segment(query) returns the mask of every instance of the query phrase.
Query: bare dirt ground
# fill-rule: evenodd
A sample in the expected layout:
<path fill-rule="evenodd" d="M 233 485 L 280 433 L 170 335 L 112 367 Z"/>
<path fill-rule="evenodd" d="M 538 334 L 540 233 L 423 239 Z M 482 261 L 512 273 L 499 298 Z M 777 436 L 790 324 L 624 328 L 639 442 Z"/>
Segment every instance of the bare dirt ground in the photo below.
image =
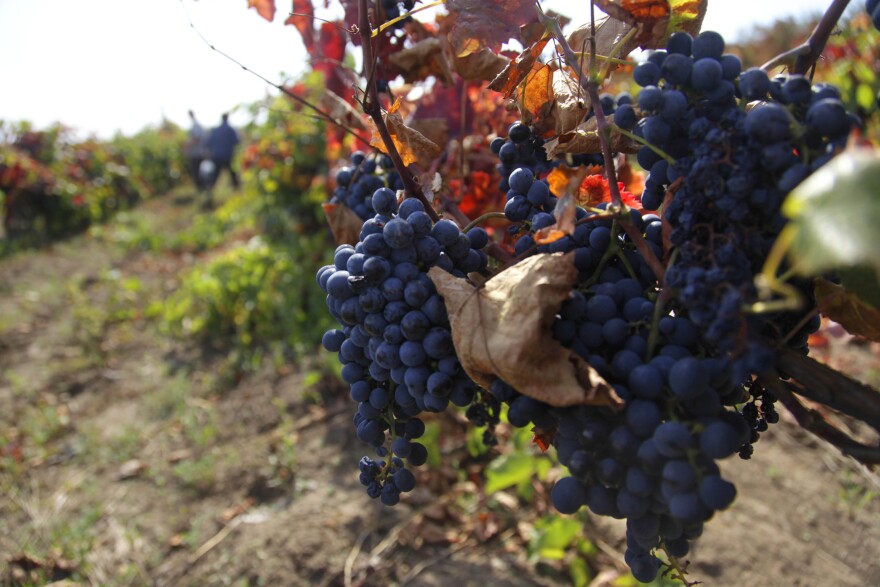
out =
<path fill-rule="evenodd" d="M 546 485 L 535 481 L 535 496 L 530 504 L 507 492 L 486 497 L 481 490 L 483 462 L 468 457 L 462 433 L 441 438 L 445 466 L 420 472 L 421 487 L 391 510 L 368 498 L 357 480 L 357 459 L 367 452 L 354 437 L 347 391 L 321 367 L 321 358 L 304 357 L 294 366 L 270 367 L 239 380 L 227 376 L 222 354 L 164 336 L 151 312 L 201 256 L 134 250 L 91 235 L 0 261 L 0 582 L 6 585 L 93 585 L 514 586 L 571 584 L 565 564 L 530 558 L 528 544 L 537 519 L 547 513 Z M 796 586 L 839 587 L 880 585 L 880 478 L 803 431 L 787 415 L 762 438 L 751 461 L 729 461 L 724 468 L 740 492 L 734 505 L 711 521 L 689 557 L 691 578 L 712 586 Z M 596 551 L 590 555 L 591 585 L 629 585 L 623 578 L 623 527 L 616 521 L 588 517 L 585 530 Z M 149 201 L 134 213 L 161 236 L 185 229 L 196 213 L 193 203 L 168 197 Z M 821 355 L 876 384 L 880 378 L 878 348 L 832 339 Z M 456 430 L 462 424 L 452 416 L 442 418 L 440 430 Z"/>

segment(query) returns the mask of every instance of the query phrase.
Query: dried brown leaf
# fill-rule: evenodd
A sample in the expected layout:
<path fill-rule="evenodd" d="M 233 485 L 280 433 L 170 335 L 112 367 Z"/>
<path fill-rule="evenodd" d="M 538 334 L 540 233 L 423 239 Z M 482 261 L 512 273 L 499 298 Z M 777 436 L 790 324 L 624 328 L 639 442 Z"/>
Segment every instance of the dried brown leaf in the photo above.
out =
<path fill-rule="evenodd" d="M 596 55 L 608 56 L 614 47 L 618 45 L 634 25 L 609 17 L 605 17 L 596 20 Z M 574 51 L 584 55 L 581 69 L 587 72 L 590 49 L 591 51 L 590 39 L 592 32 L 591 23 L 587 22 L 570 33 L 566 40 Z M 638 43 L 635 39 L 631 39 L 621 46 L 617 53 L 617 57 L 624 57 L 637 47 Z"/>
<path fill-rule="evenodd" d="M 389 110 L 383 114 L 383 119 L 396 148 L 404 164 L 408 166 L 413 163 L 418 162 L 423 165 L 427 164 L 440 155 L 442 149 L 436 144 L 417 131 L 407 126 L 399 113 L 401 101 L 399 97 Z M 384 153 L 388 153 L 387 148 L 374 124 L 371 119 L 372 136 L 370 144 Z"/>
<path fill-rule="evenodd" d="M 880 342 L 880 310 L 866 303 L 853 293 L 844 287 L 833 283 L 823 278 L 816 278 L 814 289 L 819 310 L 822 314 L 842 325 L 849 333 L 861 336 L 876 342 Z"/>
<path fill-rule="evenodd" d="M 511 60 L 503 56 L 499 55 L 488 49 L 482 49 L 480 51 L 468 54 L 467 56 L 454 58 L 453 65 L 454 70 L 464 79 L 470 81 L 478 80 L 487 81 L 491 81 L 501 73 L 509 64 Z"/>
<path fill-rule="evenodd" d="M 336 121 L 349 128 L 366 131 L 369 129 L 362 114 L 340 96 L 331 91 L 324 91 L 321 97 L 321 104 L 326 112 Z"/>
<path fill-rule="evenodd" d="M 413 120 L 411 128 L 419 133 L 432 142 L 438 145 L 446 145 L 450 136 L 449 127 L 449 121 L 444 118 L 424 118 Z"/>
<path fill-rule="evenodd" d="M 429 275 L 445 302 L 450 321 L 455 348 L 463 368 L 476 383 L 488 387 L 495 378 L 500 378 L 516 388 L 520 393 L 554 406 L 589 405 L 621 407 L 623 403 L 611 387 L 587 362 L 552 338 L 552 324 L 560 305 L 569 295 L 578 275 L 571 254 L 540 254 L 528 258 L 493 277 L 480 288 L 474 288 L 467 280 L 455 277 L 439 268 L 431 268 Z"/>
<path fill-rule="evenodd" d="M 573 131 L 563 133 L 544 143 L 548 159 L 566 153 L 578 154 L 585 153 L 596 153 L 601 152 L 601 146 L 597 129 L 597 123 L 594 117 L 581 124 Z M 631 139 L 612 129 L 610 135 L 610 145 L 612 151 L 620 153 L 637 153 L 641 145 Z"/>
<path fill-rule="evenodd" d="M 562 194 L 557 203 L 554 210 L 555 223 L 537 231 L 534 238 L 536 243 L 540 245 L 554 242 L 574 232 L 578 202 L 575 196 L 580 182 L 588 170 L 583 167 L 579 167 L 577 172 L 562 191 L 555 193 Z"/>
<path fill-rule="evenodd" d="M 360 239 L 360 232 L 364 222 L 358 217 L 356 213 L 346 206 L 342 204 L 324 203 L 322 207 L 335 240 L 337 244 L 345 244 L 356 245 Z"/>
<path fill-rule="evenodd" d="M 424 80 L 431 76 L 437 77 L 444 85 L 448 86 L 454 83 L 449 65 L 443 52 L 440 38 L 430 37 L 416 43 L 412 46 L 393 53 L 389 57 L 390 62 L 397 67 L 405 82 L 410 83 Z"/>
<path fill-rule="evenodd" d="M 552 87 L 552 97 L 554 104 L 552 123 L 555 129 L 555 135 L 560 136 L 575 130 L 588 114 L 590 107 L 589 97 L 576 78 L 571 76 L 571 71 L 567 69 L 560 69 L 553 72 Z"/>
<path fill-rule="evenodd" d="M 452 17 L 453 26 L 450 32 L 450 41 L 455 55 L 463 56 L 486 47 L 497 51 L 505 43 L 512 39 L 519 39 L 520 27 L 537 20 L 534 0 L 446 0 L 446 7 Z"/>

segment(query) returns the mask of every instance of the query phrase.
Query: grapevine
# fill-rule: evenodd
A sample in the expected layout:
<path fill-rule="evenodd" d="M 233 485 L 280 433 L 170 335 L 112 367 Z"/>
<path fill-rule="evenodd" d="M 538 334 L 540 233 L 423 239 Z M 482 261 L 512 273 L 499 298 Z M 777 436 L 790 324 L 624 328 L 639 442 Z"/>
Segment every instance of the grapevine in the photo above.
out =
<path fill-rule="evenodd" d="M 879 463 L 877 448 L 856 442 L 799 401 L 798 394 L 822 402 L 880 430 L 873 416 L 880 395 L 830 370 L 821 371 L 822 385 L 840 385 L 840 398 L 830 398 L 809 375 L 819 370 L 807 356 L 809 335 L 818 329 L 822 307 L 815 292 L 816 273 L 803 272 L 780 252 L 780 235 L 792 227 L 785 201 L 806 181 L 846 154 L 853 134 L 864 122 L 846 110 L 836 87 L 814 82 L 808 75 L 848 2 L 835 0 L 807 42 L 760 67 L 745 67 L 715 31 L 698 31 L 704 2 L 683 31 L 610 1 L 595 3 L 629 29 L 613 46 L 599 47 L 595 21 L 565 38 L 557 21 L 540 11 L 527 19 L 542 24 L 545 32 L 497 74 L 491 85 L 516 102 L 519 118 L 485 144 L 495 157 L 505 228 L 485 231 L 478 222 L 501 217 L 499 209 L 468 219 L 439 188 L 430 198 L 418 173 L 421 164 L 398 126 L 392 134 L 385 76 L 392 69 L 384 53 L 377 54 L 373 31 L 384 21 L 394 22 L 376 33 L 407 29 L 398 3 L 384 2 L 374 18 L 366 0 L 359 0 L 357 21 L 366 81 L 360 104 L 372 121 L 380 155 L 357 153 L 337 173 L 333 202 L 350 206 L 362 221 L 357 241 L 338 246 L 333 263 L 318 270 L 317 279 L 339 328 L 326 332 L 323 347 L 338 354 L 357 409 L 353 419 L 359 437 L 376 451 L 359 462 L 360 479 L 370 496 L 392 506 L 416 486 L 412 468 L 426 462 L 421 414 L 459 405 L 477 425 L 490 424 L 487 442 L 504 406 L 511 425 L 532 428 L 551 444 L 568 473 L 551 489 L 552 504 L 564 515 L 582 510 L 626 520 L 626 560 L 635 578 L 648 583 L 665 570 L 684 579 L 683 559 L 713 513 L 730 507 L 738 491 L 717 463 L 734 455 L 748 460 L 757 441 L 780 419 L 777 402 L 784 404 L 800 423 L 864 463 Z M 627 63 L 618 57 L 638 45 L 653 51 L 631 71 L 639 93 L 600 93 L 608 68 Z M 642 193 L 630 194 L 616 176 L 627 153 L 647 172 Z M 540 353 L 557 355 L 548 372 L 527 374 L 518 361 Z M 543 323 L 535 338 L 509 341 L 511 319 Z M 516 306 L 524 297 L 542 297 L 548 277 L 561 296 L 527 311 Z M 554 81 L 546 103 L 535 105 L 538 73 Z M 549 38 L 556 48 L 553 68 L 536 60 Z M 491 52 L 497 39 L 485 32 L 470 39 Z M 563 395 L 541 389 L 560 386 L 555 377 L 572 383 Z M 601 71 L 594 65 L 601 54 L 612 56 Z M 876 25 L 877 2 L 865 4 Z M 860 411 L 851 398 L 861 397 L 869 407 Z M 784 74 L 769 73 L 779 64 L 790 65 Z M 462 31 L 449 33 L 453 47 Z"/>

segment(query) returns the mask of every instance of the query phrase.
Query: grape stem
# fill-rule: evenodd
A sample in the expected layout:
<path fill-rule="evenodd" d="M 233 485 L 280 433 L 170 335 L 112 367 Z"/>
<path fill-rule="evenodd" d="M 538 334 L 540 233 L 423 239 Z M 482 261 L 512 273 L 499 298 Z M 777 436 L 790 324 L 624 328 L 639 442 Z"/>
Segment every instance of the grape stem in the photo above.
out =
<path fill-rule="evenodd" d="M 630 131 L 624 129 L 616 125 L 611 125 L 612 129 L 640 144 L 646 146 L 663 159 L 670 165 L 674 165 L 676 161 L 671 156 L 661 149 L 652 144 L 642 137 L 636 135 Z"/>
<path fill-rule="evenodd" d="M 374 123 L 388 154 L 400 176 L 403 184 L 406 197 L 414 197 L 421 201 L 426 211 L 433 221 L 437 222 L 440 218 L 430 202 L 426 198 L 423 191 L 403 162 L 384 121 L 375 78 L 375 69 L 376 61 L 373 54 L 371 27 L 368 13 L 367 0 L 359 0 L 359 30 L 363 52 L 363 66 L 367 81 L 364 98 L 361 105 L 365 113 L 369 115 Z"/>
<path fill-rule="evenodd" d="M 489 212 L 484 214 L 473 220 L 462 229 L 462 232 L 466 233 L 473 228 L 486 221 L 490 219 L 497 218 L 501 219 L 506 218 L 505 214 L 502 212 Z"/>
<path fill-rule="evenodd" d="M 791 74 L 805 74 L 815 65 L 826 45 L 829 38 L 850 0 L 834 0 L 819 21 L 809 37 L 804 43 L 775 57 L 760 67 L 767 71 L 779 65 L 789 64 Z"/>
<path fill-rule="evenodd" d="M 623 204 L 619 189 L 609 140 L 610 126 L 600 105 L 597 81 L 592 77 L 585 76 L 576 54 L 565 38 L 557 20 L 546 15 L 538 4 L 536 8 L 540 20 L 550 31 L 563 51 L 565 63 L 577 73 L 579 83 L 588 93 L 597 124 L 597 131 L 601 147 L 612 206 L 619 212 L 620 225 L 632 241 L 651 269 L 661 286 L 665 286 L 665 269 L 629 216 L 629 208 Z M 595 46 L 594 37 L 591 37 L 591 53 L 595 55 Z M 591 58 L 591 70 L 595 69 Z"/>
<path fill-rule="evenodd" d="M 844 454 L 852 457 L 865 465 L 874 466 L 880 464 L 880 447 L 874 446 L 867 446 L 855 441 L 841 430 L 832 424 L 818 411 L 805 406 L 790 387 L 776 376 L 761 376 L 758 380 L 769 391 L 787 408 L 801 427 L 833 445 Z"/>

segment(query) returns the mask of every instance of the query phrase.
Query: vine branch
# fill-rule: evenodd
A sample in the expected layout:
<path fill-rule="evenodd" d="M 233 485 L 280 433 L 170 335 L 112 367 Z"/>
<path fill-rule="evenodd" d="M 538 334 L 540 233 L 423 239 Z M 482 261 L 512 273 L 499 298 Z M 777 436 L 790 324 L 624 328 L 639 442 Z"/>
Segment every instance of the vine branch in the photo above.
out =
<path fill-rule="evenodd" d="M 540 20 L 550 31 L 563 51 L 565 63 L 577 73 L 579 84 L 588 93 L 597 124 L 597 132 L 601 147 L 605 171 L 612 205 L 621 212 L 619 217 L 621 226 L 651 269 L 661 286 L 665 286 L 665 269 L 629 216 L 627 207 L 623 205 L 618 184 L 609 140 L 610 126 L 604 114 L 599 97 L 598 84 L 593 76 L 585 76 L 579 62 L 578 57 L 565 38 L 557 20 L 546 15 L 538 4 L 536 8 Z M 591 37 L 591 54 L 595 56 L 595 33 Z M 591 57 L 591 71 L 595 69 L 595 62 Z M 592 26 L 596 25 L 591 15 Z"/>
<path fill-rule="evenodd" d="M 359 12 L 359 22 L 358 26 L 363 50 L 363 66 L 367 81 L 362 107 L 374 123 L 388 154 L 401 178 L 406 196 L 419 199 L 434 222 L 440 219 L 432 204 L 427 199 L 423 191 L 403 162 L 383 118 L 374 73 L 376 62 L 373 54 L 371 26 L 368 13 L 367 0 L 359 0 L 358 4 Z"/>
<path fill-rule="evenodd" d="M 792 74 L 806 74 L 815 64 L 825 47 L 830 36 L 847 6 L 850 0 L 834 0 L 815 27 L 810 36 L 804 43 L 777 56 L 760 67 L 765 71 L 782 64 L 793 63 L 790 68 Z"/>
<path fill-rule="evenodd" d="M 850 456 L 864 464 L 872 467 L 880 464 L 880 446 L 868 446 L 855 441 L 838 428 L 834 426 L 819 412 L 804 405 L 787 384 L 776 377 L 760 377 L 759 382 L 776 396 L 779 401 L 788 409 L 801 427 L 828 442 L 840 450 L 844 454 Z"/>

